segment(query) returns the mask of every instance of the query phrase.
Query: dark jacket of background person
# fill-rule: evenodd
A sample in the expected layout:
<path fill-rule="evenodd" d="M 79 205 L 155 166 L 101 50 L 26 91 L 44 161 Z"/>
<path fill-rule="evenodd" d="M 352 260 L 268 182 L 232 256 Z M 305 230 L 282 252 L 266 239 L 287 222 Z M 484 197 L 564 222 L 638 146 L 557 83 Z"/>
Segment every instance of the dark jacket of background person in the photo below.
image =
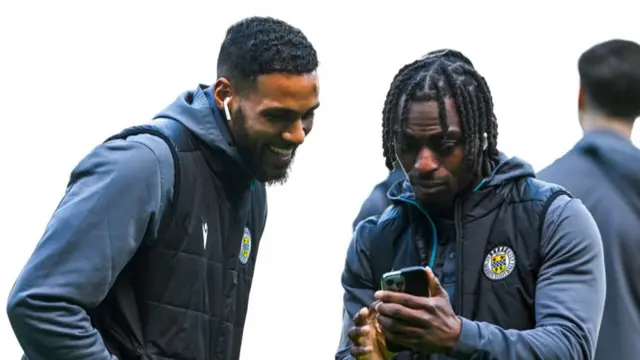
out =
<path fill-rule="evenodd" d="M 593 216 L 599 228 L 603 243 L 607 284 L 607 294 L 604 313 L 596 355 L 597 360 L 620 359 L 635 359 L 640 357 L 640 151 L 629 140 L 609 131 L 589 131 L 569 152 L 539 173 L 539 177 L 545 180 L 563 185 L 576 197 L 581 199 Z"/>
<path fill-rule="evenodd" d="M 566 154 L 538 174 L 541 178 L 563 185 L 575 196 L 581 199 L 593 216 L 601 234 L 605 258 L 607 293 L 601 330 L 599 335 L 595 360 L 640 359 L 640 150 L 631 143 L 631 135 L 635 121 L 640 115 L 640 44 L 633 41 L 621 39 L 612 39 L 594 45 L 581 54 L 578 60 L 578 70 L 580 77 L 580 86 L 578 94 L 578 120 L 584 134 L 582 139 Z"/>

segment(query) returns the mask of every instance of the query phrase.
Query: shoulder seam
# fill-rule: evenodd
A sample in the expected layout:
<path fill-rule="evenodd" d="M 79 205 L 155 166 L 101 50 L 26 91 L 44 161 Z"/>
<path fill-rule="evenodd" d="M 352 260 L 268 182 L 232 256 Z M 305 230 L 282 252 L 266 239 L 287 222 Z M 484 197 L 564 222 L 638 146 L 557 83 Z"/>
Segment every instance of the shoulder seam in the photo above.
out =
<path fill-rule="evenodd" d="M 547 240 L 545 237 L 544 230 L 549 229 L 550 233 L 554 233 L 557 229 L 559 222 L 553 223 L 550 229 L 545 225 L 547 225 L 549 221 L 554 221 L 556 220 L 551 218 L 545 214 L 545 218 L 541 219 L 540 240 L 541 244 Z M 564 214 L 566 209 L 572 201 L 576 200 L 570 197 L 565 194 L 562 194 L 558 196 L 550 203 L 548 208 L 551 209 L 553 205 L 559 201 L 559 200 L 564 198 L 568 199 L 565 204 L 562 205 L 562 208 L 558 214 L 558 217 L 561 218 Z"/>

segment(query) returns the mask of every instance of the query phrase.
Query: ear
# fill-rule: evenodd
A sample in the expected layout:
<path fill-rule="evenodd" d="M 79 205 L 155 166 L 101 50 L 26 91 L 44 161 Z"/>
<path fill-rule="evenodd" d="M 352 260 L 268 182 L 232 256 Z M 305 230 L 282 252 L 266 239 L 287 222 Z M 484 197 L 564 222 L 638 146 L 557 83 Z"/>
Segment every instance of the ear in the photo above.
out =
<path fill-rule="evenodd" d="M 581 111 L 585 109 L 586 105 L 586 97 L 584 89 L 581 84 L 579 89 L 578 100 L 578 109 Z"/>
<path fill-rule="evenodd" d="M 230 107 L 233 108 L 233 104 L 235 100 L 233 96 L 234 92 L 233 88 L 231 84 L 227 79 L 223 77 L 218 79 L 215 83 L 213 89 L 213 94 L 214 100 L 217 106 L 221 110 L 223 110 L 223 106 L 225 98 L 231 97 L 229 104 Z"/>

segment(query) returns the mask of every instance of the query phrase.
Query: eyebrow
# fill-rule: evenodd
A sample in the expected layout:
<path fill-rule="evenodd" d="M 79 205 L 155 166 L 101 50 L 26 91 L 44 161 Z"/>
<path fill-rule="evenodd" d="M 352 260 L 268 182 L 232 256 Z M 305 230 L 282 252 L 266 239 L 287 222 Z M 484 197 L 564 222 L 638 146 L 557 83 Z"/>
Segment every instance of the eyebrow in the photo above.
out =
<path fill-rule="evenodd" d="M 448 136 L 457 137 L 462 135 L 462 131 L 458 129 L 451 129 L 451 128 L 444 132 L 441 131 L 439 132 L 428 135 L 431 136 L 441 136 L 446 137 Z M 414 137 L 415 139 L 416 135 L 415 133 L 408 130 L 405 130 L 405 136 Z"/>
<path fill-rule="evenodd" d="M 278 116 L 284 116 L 282 117 L 290 116 L 294 116 L 300 114 L 299 112 L 291 108 L 287 107 L 270 107 L 259 112 L 263 115 Z M 316 110 L 320 105 L 320 103 L 318 103 L 303 113 L 306 114 Z"/>

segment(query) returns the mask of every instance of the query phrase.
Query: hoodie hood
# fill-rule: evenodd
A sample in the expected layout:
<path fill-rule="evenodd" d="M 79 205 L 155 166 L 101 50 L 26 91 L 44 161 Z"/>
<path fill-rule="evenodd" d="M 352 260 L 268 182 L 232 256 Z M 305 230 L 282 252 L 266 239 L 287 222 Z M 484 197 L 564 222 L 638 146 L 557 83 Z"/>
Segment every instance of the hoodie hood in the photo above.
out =
<path fill-rule="evenodd" d="M 218 150 L 225 154 L 245 171 L 249 173 L 248 168 L 237 150 L 233 144 L 233 140 L 228 127 L 227 122 L 213 100 L 212 87 L 200 84 L 196 90 L 184 92 L 175 101 L 153 118 L 167 118 L 175 120 L 179 122 L 189 129 L 194 135 L 211 148 Z"/>
<path fill-rule="evenodd" d="M 478 185 L 474 191 L 483 188 L 497 186 L 526 177 L 535 177 L 535 172 L 532 166 L 525 161 L 517 157 L 508 157 L 504 154 L 500 152 L 500 161 L 490 176 L 482 180 L 482 182 Z"/>
<path fill-rule="evenodd" d="M 594 161 L 598 166 L 606 177 L 612 181 L 627 198 L 635 203 L 636 209 L 640 209 L 640 150 L 629 140 L 613 132 L 609 131 L 600 130 L 587 133 L 575 146 L 574 151 L 578 152 Z"/>
<path fill-rule="evenodd" d="M 474 201 L 469 203 L 473 207 L 487 197 L 499 201 L 489 189 L 524 177 L 535 177 L 534 171 L 531 165 L 516 157 L 509 158 L 500 152 L 500 161 L 490 176 L 484 179 L 473 189 Z M 438 232 L 434 221 L 429 214 L 428 210 L 419 204 L 415 197 L 412 187 L 408 178 L 403 181 L 398 181 L 392 186 L 388 192 L 388 196 L 392 203 L 406 203 L 413 206 L 421 212 L 427 220 L 433 237 L 431 253 L 431 257 L 429 263 L 431 267 L 435 264 L 435 256 L 437 252 L 438 236 Z M 498 203 L 494 201 L 490 206 L 495 207 Z M 484 215 L 482 211 L 476 217 Z"/>
<path fill-rule="evenodd" d="M 495 168 L 490 176 L 484 179 L 475 187 L 474 192 L 484 189 L 501 185 L 525 177 L 535 177 L 534 169 L 531 165 L 517 157 L 508 157 L 504 154 L 500 152 L 500 162 Z M 415 196 L 408 177 L 406 180 L 397 182 L 392 186 L 387 195 L 391 201 L 415 202 Z"/>

